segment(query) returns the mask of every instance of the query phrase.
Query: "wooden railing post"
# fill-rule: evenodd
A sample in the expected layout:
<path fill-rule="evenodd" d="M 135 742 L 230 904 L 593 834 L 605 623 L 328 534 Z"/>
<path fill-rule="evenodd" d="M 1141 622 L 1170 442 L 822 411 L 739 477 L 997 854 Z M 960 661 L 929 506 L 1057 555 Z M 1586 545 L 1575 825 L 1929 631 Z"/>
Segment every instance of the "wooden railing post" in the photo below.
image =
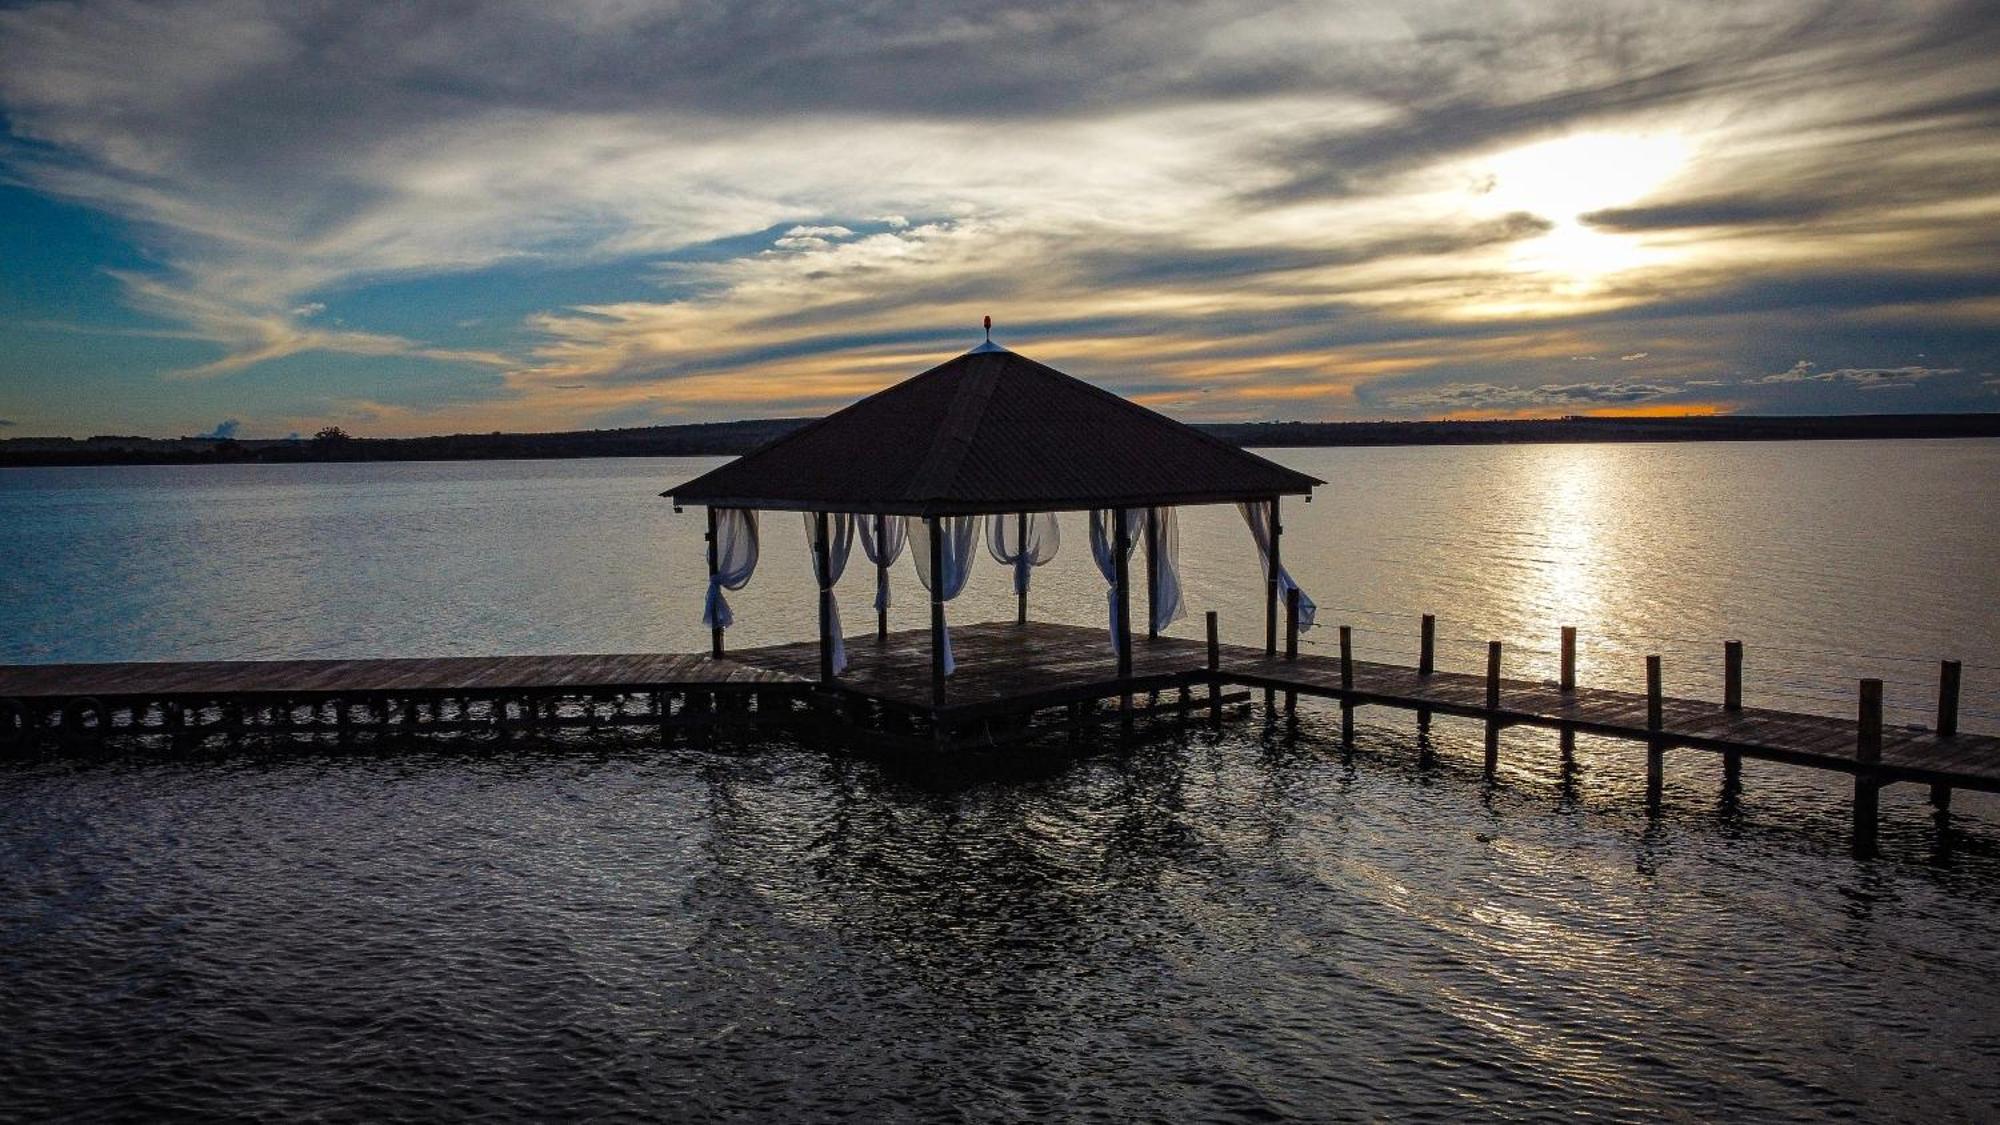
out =
<path fill-rule="evenodd" d="M 1502 656 L 1502 642 L 1495 640 L 1489 642 L 1485 686 L 1485 704 L 1488 714 L 1485 729 L 1485 752 L 1484 775 L 1489 782 L 1495 775 L 1497 770 L 1501 724 L 1497 716 L 1500 700 L 1500 675 Z"/>
<path fill-rule="evenodd" d="M 946 625 L 943 587 L 941 529 L 938 517 L 929 516 L 924 518 L 928 541 L 927 545 L 931 584 L 931 666 L 933 707 L 940 709 L 944 706 L 946 695 L 946 679 L 944 651 Z M 941 725 L 935 733 L 940 744 L 945 738 Z"/>
<path fill-rule="evenodd" d="M 1572 693 L 1576 688 L 1576 639 L 1577 631 L 1574 626 L 1561 627 L 1560 652 L 1559 688 L 1564 693 Z"/>
<path fill-rule="evenodd" d="M 833 590 L 830 580 L 830 550 L 828 513 L 821 511 L 814 513 L 815 541 L 813 545 L 814 562 L 818 584 L 819 672 L 821 682 L 829 684 L 834 681 Z"/>
<path fill-rule="evenodd" d="M 1941 661 L 1935 732 L 1939 739 L 1954 738 L 1957 733 L 1961 675 L 1961 662 L 1954 660 Z M 1931 786 L 1930 797 L 1932 805 L 1941 812 L 1949 811 L 1952 787 L 1943 783 L 1935 783 Z"/>
<path fill-rule="evenodd" d="M 1646 660 L 1647 728 L 1649 732 L 1647 751 L 1647 803 L 1650 810 L 1657 810 L 1661 802 L 1664 778 L 1663 699 L 1663 689 L 1661 659 L 1660 655 L 1647 655 Z"/>
<path fill-rule="evenodd" d="M 1743 644 L 1740 640 L 1725 641 L 1725 674 L 1723 707 L 1725 711 L 1733 713 L 1742 711 Z M 1724 752 L 1724 784 L 1726 790 L 1733 791 L 1740 788 L 1741 764 L 1741 753 L 1732 750 Z"/>
<path fill-rule="evenodd" d="M 1431 614 L 1424 614 L 1421 619 L 1420 650 L 1418 669 L 1419 675 L 1428 676 L 1434 671 L 1435 629 L 1435 617 Z"/>
<path fill-rule="evenodd" d="M 1026 512 L 1016 514 L 1017 541 L 1016 581 L 1017 587 L 1017 624 L 1026 626 L 1028 619 L 1028 579 L 1033 569 L 1026 551 L 1029 517 Z"/>
<path fill-rule="evenodd" d="M 876 563 L 878 592 L 883 588 L 889 568 L 884 547 L 886 536 L 887 516 L 877 513 L 873 518 L 875 530 L 875 539 L 878 554 L 882 555 L 882 560 Z M 878 641 L 886 641 L 888 632 L 888 606 L 885 599 L 877 608 Z"/>
<path fill-rule="evenodd" d="M 1216 611 L 1206 611 L 1205 618 L 1207 649 L 1207 666 L 1210 673 L 1209 698 L 1209 719 L 1211 727 L 1220 728 L 1222 715 L 1221 710 L 1222 685 L 1219 675 L 1220 656 L 1218 615 Z"/>
<path fill-rule="evenodd" d="M 1341 685 L 1343 692 L 1352 692 L 1354 684 L 1352 648 L 1352 627 L 1343 624 L 1339 629 L 1340 665 Z"/>
<path fill-rule="evenodd" d="M 1300 590 L 1294 585 L 1286 591 L 1285 661 L 1296 662 L 1298 655 L 1299 616 L 1300 612 Z M 1296 714 L 1297 691 L 1286 691 L 1285 704 L 1287 715 Z"/>
<path fill-rule="evenodd" d="M 1853 850 L 1858 859 L 1875 855 L 1877 841 L 1880 781 L 1876 767 L 1881 758 L 1883 725 L 1883 685 L 1880 679 L 1862 679 L 1859 688 L 1857 737 L 1855 749 L 1854 816 Z"/>

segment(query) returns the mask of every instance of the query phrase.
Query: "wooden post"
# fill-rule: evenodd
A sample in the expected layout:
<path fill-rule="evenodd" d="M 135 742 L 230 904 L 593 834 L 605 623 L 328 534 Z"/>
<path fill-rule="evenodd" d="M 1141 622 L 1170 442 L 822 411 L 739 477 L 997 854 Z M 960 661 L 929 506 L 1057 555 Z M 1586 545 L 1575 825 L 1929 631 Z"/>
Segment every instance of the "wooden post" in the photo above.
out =
<path fill-rule="evenodd" d="M 1277 655 L 1278 622 L 1278 596 L 1281 561 L 1280 541 L 1281 537 L 1280 508 L 1279 498 L 1275 496 L 1269 500 L 1269 547 L 1267 561 L 1266 618 L 1266 653 L 1269 658 Z"/>
<path fill-rule="evenodd" d="M 1497 770 L 1501 725 L 1497 716 L 1500 698 L 1500 674 L 1502 658 L 1502 643 L 1496 640 L 1489 642 L 1485 686 L 1485 705 L 1489 713 L 1487 719 L 1485 731 L 1485 754 L 1484 775 L 1490 782 Z"/>
<path fill-rule="evenodd" d="M 820 681 L 828 685 L 834 681 L 833 588 L 829 580 L 830 566 L 829 520 L 826 511 L 814 512 L 815 541 L 813 545 L 814 560 L 818 578 L 819 662 Z"/>
<path fill-rule="evenodd" d="M 1285 658 L 1287 662 L 1296 662 L 1298 655 L 1298 642 L 1300 602 L 1300 592 L 1296 586 L 1286 590 L 1286 627 Z M 1285 699 L 1286 713 L 1291 716 L 1296 713 L 1297 691 L 1287 691 Z"/>
<path fill-rule="evenodd" d="M 1130 677 L 1132 670 L 1132 651 L 1130 621 L 1130 590 L 1129 557 L 1131 546 L 1127 524 L 1126 508 L 1116 508 L 1112 510 L 1113 527 L 1113 548 L 1115 564 L 1115 580 L 1116 626 L 1119 643 L 1117 674 L 1120 678 Z"/>
<path fill-rule="evenodd" d="M 1211 727 L 1220 728 L 1222 718 L 1221 705 L 1222 689 L 1219 673 L 1220 652 L 1219 647 L 1219 619 L 1216 611 L 1206 611 L 1205 618 L 1207 649 L 1207 666 L 1210 673 L 1209 696 L 1209 720 Z"/>
<path fill-rule="evenodd" d="M 929 568 L 931 581 L 931 662 L 933 707 L 940 708 L 944 705 L 946 694 L 945 651 L 945 605 L 942 593 L 942 549 L 940 524 L 937 516 L 926 516 L 925 523 L 928 535 Z M 943 729 L 940 725 L 937 732 L 940 740 L 943 736 Z"/>
<path fill-rule="evenodd" d="M 886 538 L 887 515 L 877 514 L 873 516 L 877 552 L 883 558 L 876 563 L 877 577 L 877 591 L 883 589 L 889 566 L 884 546 Z M 888 631 L 888 607 L 886 601 L 877 610 L 877 626 L 878 642 L 886 642 Z"/>
<path fill-rule="evenodd" d="M 1559 689 L 1564 693 L 1572 693 L 1576 688 L 1576 628 L 1572 626 L 1563 626 L 1560 632 L 1560 658 Z"/>
<path fill-rule="evenodd" d="M 719 568 L 717 527 L 718 523 L 716 510 L 713 506 L 706 508 L 707 522 L 707 529 L 705 538 L 707 546 L 707 567 L 709 577 L 712 585 Z M 712 657 L 720 659 L 724 654 L 724 630 L 719 624 L 711 628 L 711 641 Z"/>
<path fill-rule="evenodd" d="M 1017 624 L 1026 625 L 1028 620 L 1028 577 L 1031 567 L 1026 548 L 1029 518 L 1027 512 L 1017 513 L 1017 554 L 1015 579 L 1017 587 Z"/>
<path fill-rule="evenodd" d="M 1647 728 L 1650 734 L 1647 747 L 1647 801 L 1649 810 L 1657 810 L 1661 801 L 1664 777 L 1664 741 L 1661 735 L 1663 728 L 1663 690 L 1661 656 L 1649 654 L 1646 658 L 1647 696 Z"/>
<path fill-rule="evenodd" d="M 1941 661 L 1936 724 L 1935 729 L 1938 739 L 1955 738 L 1957 731 L 1962 666 L 1960 660 Z M 1951 787 L 1943 783 L 1934 783 L 1931 787 L 1930 799 L 1933 806 L 1942 813 L 1950 809 Z"/>
<path fill-rule="evenodd" d="M 1159 571 L 1158 564 L 1158 527 L 1156 510 L 1149 506 L 1145 511 L 1144 539 L 1147 558 L 1146 569 L 1146 595 L 1148 636 L 1155 639 L 1158 635 L 1156 624 L 1157 615 Z"/>
<path fill-rule="evenodd" d="M 1883 725 L 1883 683 L 1878 679 L 1862 679 L 1859 688 L 1857 737 L 1855 752 L 1857 767 L 1855 773 L 1853 851 L 1857 858 L 1867 858 L 1876 853 L 1880 782 L 1875 768 L 1881 757 Z"/>
<path fill-rule="evenodd" d="M 1341 686 L 1344 693 L 1352 691 L 1354 685 L 1352 647 L 1352 626 L 1340 625 L 1339 630 L 1340 662 Z"/>
<path fill-rule="evenodd" d="M 1428 676 L 1434 672 L 1435 626 L 1435 617 L 1431 614 L 1423 614 L 1421 621 L 1420 651 L 1418 669 L 1419 675 Z"/>
<path fill-rule="evenodd" d="M 1724 710 L 1731 713 L 1740 712 L 1742 708 L 1743 645 L 1739 639 L 1725 642 L 1725 659 Z M 1741 754 L 1735 751 L 1724 751 L 1724 784 L 1726 790 L 1733 791 L 1740 788 Z"/>

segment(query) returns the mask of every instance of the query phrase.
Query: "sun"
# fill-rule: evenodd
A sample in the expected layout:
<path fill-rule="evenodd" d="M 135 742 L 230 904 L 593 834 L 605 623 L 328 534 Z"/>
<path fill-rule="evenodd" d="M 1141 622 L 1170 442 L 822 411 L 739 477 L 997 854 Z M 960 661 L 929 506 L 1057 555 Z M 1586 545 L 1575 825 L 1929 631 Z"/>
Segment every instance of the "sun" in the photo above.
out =
<path fill-rule="evenodd" d="M 1641 201 L 1682 174 L 1691 161 L 1690 145 L 1678 135 L 1593 133 L 1567 136 L 1500 152 L 1472 163 L 1473 189 L 1480 208 L 1497 214 L 1530 213 L 1549 221 L 1550 231 L 1515 245 L 1511 265 L 1516 271 L 1548 274 L 1584 289 L 1607 275 L 1649 264 L 1655 258 L 1637 237 L 1603 230 L 1584 221 L 1584 215 Z"/>

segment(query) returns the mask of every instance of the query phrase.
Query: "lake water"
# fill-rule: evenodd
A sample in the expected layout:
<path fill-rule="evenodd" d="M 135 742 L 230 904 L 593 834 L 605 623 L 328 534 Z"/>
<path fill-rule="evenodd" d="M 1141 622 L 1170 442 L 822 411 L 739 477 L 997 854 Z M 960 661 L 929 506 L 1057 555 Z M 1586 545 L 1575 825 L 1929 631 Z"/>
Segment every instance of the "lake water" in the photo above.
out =
<path fill-rule="evenodd" d="M 707 753 L 610 735 L 500 748 L 474 741 L 370 750 L 14 760 L 0 778 L 0 1117 L 43 1116 L 957 1117 L 1875 1118 L 1990 1119 L 2000 1090 L 2000 807 L 1963 794 L 1944 833 L 1908 785 L 1885 793 L 1882 859 L 1849 859 L 1841 781 L 1748 762 L 1742 799 L 1726 804 L 1707 755 L 1670 754 L 1664 814 L 1644 816 L 1642 753 L 1582 738 L 1577 775 L 1564 779 L 1549 733 L 1508 731 L 1496 784 L 1481 783 L 1479 728 L 1440 719 L 1425 767 L 1407 714 L 1362 710 L 1356 752 L 1343 756 L 1324 709 L 1308 705 L 1298 738 L 1250 722 L 1080 762 L 1047 778 L 943 789 L 789 742 Z M 1672 693 L 1714 694 L 1724 638 L 1746 642 L 1750 702 L 1848 714 L 1857 676 L 1886 678 L 1892 722 L 1926 718 L 1939 656 L 1966 661 L 1966 728 L 2000 731 L 2000 441 L 1279 450 L 1273 456 L 1331 482 L 1311 505 L 1287 503 L 1286 557 L 1330 624 L 1354 623 L 1360 656 L 1409 659 L 1421 611 L 1439 614 L 1441 664 L 1476 669 L 1488 637 L 1507 641 L 1510 673 L 1552 674 L 1557 627 L 1579 626 L 1585 682 L 1632 685 L 1659 651 Z M 0 471 L 0 662 L 698 649 L 702 518 L 656 496 L 711 460 Z M 1261 636 L 1256 557 L 1233 510 L 1193 509 L 1182 516 L 1190 637 L 1214 608 L 1232 640 Z M 814 628 L 809 572 L 798 516 L 771 515 L 731 644 L 800 639 Z M 1076 517 L 1059 558 L 1036 577 L 1036 616 L 1099 626 L 1104 598 Z M 989 563 L 951 607 L 954 621 L 1011 616 L 1007 575 Z M 925 610 L 906 560 L 897 570 L 894 625 L 921 626 Z M 865 625 L 871 574 L 858 562 L 841 588 L 851 629 Z"/>

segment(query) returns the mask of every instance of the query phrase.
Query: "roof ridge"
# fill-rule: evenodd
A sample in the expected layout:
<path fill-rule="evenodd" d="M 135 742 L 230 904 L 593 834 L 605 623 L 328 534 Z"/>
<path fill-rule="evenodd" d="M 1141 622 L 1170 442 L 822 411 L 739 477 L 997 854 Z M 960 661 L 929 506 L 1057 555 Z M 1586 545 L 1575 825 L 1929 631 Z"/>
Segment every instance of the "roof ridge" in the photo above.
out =
<path fill-rule="evenodd" d="M 987 362 L 972 365 L 974 370 L 962 374 L 941 431 L 926 457 L 913 474 L 904 496 L 907 501 L 923 501 L 946 496 L 970 450 L 997 381 L 997 364 Z"/>

